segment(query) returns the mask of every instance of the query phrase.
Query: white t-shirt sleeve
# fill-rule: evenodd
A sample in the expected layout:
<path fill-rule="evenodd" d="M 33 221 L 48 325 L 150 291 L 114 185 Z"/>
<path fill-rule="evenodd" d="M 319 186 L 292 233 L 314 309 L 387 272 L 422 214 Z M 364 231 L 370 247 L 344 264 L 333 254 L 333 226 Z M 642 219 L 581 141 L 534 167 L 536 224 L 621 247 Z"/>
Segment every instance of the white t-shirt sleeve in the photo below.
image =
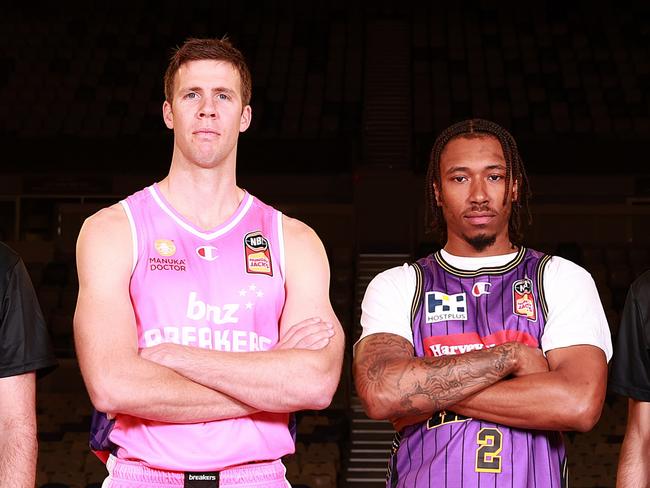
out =
<path fill-rule="evenodd" d="M 545 296 L 548 308 L 548 315 L 541 341 L 542 350 L 546 353 L 553 349 L 577 345 L 592 345 L 600 348 L 605 352 L 608 362 L 612 355 L 612 345 L 610 331 L 594 281 L 587 271 L 570 261 L 554 255 L 545 266 L 543 279 Z"/>
<path fill-rule="evenodd" d="M 403 337 L 413 344 L 413 336 L 411 326 L 411 307 L 416 285 L 416 277 L 414 269 L 407 264 L 402 266 L 389 269 L 380 273 L 372 279 L 367 288 L 361 306 L 362 311 L 361 316 L 362 333 L 359 340 L 369 335 L 379 333 L 391 333 Z"/>

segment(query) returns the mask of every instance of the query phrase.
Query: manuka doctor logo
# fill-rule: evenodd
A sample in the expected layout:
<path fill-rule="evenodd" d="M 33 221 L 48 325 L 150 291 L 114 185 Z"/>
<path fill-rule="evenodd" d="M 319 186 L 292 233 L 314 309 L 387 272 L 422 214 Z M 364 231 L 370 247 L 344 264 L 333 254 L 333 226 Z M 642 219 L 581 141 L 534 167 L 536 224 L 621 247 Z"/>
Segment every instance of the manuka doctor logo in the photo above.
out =
<path fill-rule="evenodd" d="M 186 271 L 186 260 L 181 258 L 165 258 L 149 257 L 149 269 L 152 271 L 178 271 L 182 272 Z"/>
<path fill-rule="evenodd" d="M 438 291 L 426 292 L 425 300 L 426 310 L 426 323 L 430 323 L 453 320 L 467 320 L 467 312 L 466 293 L 448 294 Z"/>

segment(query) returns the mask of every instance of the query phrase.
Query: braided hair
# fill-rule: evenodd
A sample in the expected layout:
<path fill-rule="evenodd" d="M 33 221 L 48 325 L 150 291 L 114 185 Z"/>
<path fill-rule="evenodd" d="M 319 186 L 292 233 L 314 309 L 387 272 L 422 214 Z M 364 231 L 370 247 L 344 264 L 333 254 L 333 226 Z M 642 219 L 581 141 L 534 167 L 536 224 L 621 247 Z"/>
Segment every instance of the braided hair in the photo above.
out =
<path fill-rule="evenodd" d="M 459 138 L 492 137 L 498 140 L 502 148 L 506 164 L 506 171 L 505 188 L 511 188 L 511 182 L 517 182 L 518 198 L 512 202 L 512 206 L 508 229 L 510 241 L 516 245 L 521 245 L 523 240 L 522 217 L 526 219 L 527 224 L 531 224 L 532 218 L 528 204 L 531 194 L 525 169 L 515 141 L 509 132 L 494 122 L 482 119 L 469 119 L 457 123 L 444 130 L 437 138 L 432 149 L 425 184 L 427 220 L 427 227 L 439 234 L 443 246 L 447 238 L 447 230 L 442 210 L 435 197 L 434 184 L 441 189 L 440 159 L 445 147 L 451 140 Z M 504 204 L 510 196 L 508 190 L 504 194 Z"/>

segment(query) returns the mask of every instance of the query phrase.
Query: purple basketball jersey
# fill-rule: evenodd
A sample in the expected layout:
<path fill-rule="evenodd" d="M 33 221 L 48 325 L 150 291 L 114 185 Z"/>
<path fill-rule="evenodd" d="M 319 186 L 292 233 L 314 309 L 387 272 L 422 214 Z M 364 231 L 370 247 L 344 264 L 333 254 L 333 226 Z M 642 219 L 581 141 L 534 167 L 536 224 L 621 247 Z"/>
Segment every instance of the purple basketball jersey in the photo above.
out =
<path fill-rule="evenodd" d="M 417 357 L 452 355 L 490 347 L 515 340 L 539 348 L 545 324 L 546 310 L 542 283 L 543 269 L 550 257 L 522 247 L 515 258 L 505 266 L 468 271 L 455 268 L 444 261 L 439 252 L 417 261 L 414 265 L 417 281 L 412 310 L 412 328 L 415 353 Z M 428 421 L 407 427 L 396 434 L 388 470 L 387 487 L 457 487 L 560 488 L 566 486 L 567 478 L 565 450 L 560 432 L 519 429 L 458 415 L 448 410 L 434 413 Z"/>

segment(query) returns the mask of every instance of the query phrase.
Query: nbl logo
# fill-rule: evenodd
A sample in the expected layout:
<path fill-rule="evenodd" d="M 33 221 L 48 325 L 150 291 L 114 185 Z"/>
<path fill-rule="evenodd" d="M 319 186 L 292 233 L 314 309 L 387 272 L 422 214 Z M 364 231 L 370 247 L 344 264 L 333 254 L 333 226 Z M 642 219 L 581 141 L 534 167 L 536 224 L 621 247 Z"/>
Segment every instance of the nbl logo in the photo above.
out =
<path fill-rule="evenodd" d="M 523 278 L 525 279 L 515 281 L 513 284 L 513 314 L 524 317 L 531 321 L 536 321 L 537 315 L 537 310 L 535 298 L 533 291 L 533 282 L 528 278 Z"/>
<path fill-rule="evenodd" d="M 271 276 L 273 275 L 271 255 L 269 243 L 268 239 L 259 231 L 247 233 L 244 239 L 244 245 L 246 264 L 246 272 L 252 274 L 263 274 Z"/>

